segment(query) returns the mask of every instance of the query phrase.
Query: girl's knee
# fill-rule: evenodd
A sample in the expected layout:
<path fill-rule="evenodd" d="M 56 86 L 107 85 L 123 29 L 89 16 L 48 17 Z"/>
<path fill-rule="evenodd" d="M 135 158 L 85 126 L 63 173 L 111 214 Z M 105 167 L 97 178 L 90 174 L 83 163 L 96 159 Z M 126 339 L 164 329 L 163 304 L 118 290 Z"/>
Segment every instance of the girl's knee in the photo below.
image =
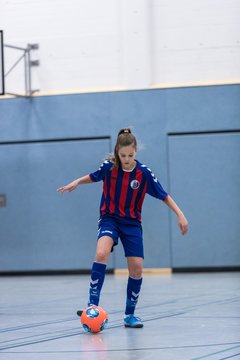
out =
<path fill-rule="evenodd" d="M 107 263 L 108 261 L 109 255 L 110 255 L 108 251 L 104 250 L 100 249 L 102 250 L 98 250 L 96 253 L 95 257 L 95 261 L 101 263 Z"/>
<path fill-rule="evenodd" d="M 98 240 L 96 252 L 95 259 L 96 263 L 97 262 L 107 263 L 110 255 L 113 244 L 113 240 L 109 237 L 107 236 L 103 236 Z"/>
<path fill-rule="evenodd" d="M 138 264 L 134 266 L 131 266 L 130 270 L 129 268 L 129 276 L 135 279 L 140 279 L 142 276 L 142 266 Z"/>
<path fill-rule="evenodd" d="M 128 260 L 128 264 L 129 276 L 135 279 L 139 279 L 142 277 L 143 265 L 143 260 L 142 258 L 134 257 L 129 257 Z"/>

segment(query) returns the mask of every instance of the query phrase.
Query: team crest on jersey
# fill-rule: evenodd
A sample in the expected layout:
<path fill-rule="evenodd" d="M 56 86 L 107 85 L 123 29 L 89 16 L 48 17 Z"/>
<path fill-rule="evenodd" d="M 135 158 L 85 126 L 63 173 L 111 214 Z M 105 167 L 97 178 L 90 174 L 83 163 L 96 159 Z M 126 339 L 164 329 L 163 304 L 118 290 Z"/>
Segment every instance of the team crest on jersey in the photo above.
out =
<path fill-rule="evenodd" d="M 141 183 L 137 180 L 132 180 L 130 184 L 130 185 L 132 189 L 136 189 L 139 188 L 140 184 Z"/>

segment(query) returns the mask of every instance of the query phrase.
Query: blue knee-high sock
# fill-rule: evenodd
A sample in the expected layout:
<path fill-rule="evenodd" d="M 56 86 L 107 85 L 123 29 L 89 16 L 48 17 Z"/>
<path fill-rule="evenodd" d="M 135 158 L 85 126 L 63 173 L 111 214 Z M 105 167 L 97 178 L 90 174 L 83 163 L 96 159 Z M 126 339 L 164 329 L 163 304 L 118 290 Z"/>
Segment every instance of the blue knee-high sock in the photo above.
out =
<path fill-rule="evenodd" d="M 128 278 L 127 291 L 127 297 L 125 313 L 127 315 L 134 314 L 135 308 L 136 307 L 140 291 L 142 282 L 142 278 L 138 279 L 134 279 L 130 277 Z"/>
<path fill-rule="evenodd" d="M 90 284 L 89 295 L 89 300 L 88 305 L 94 305 L 98 306 L 100 297 L 100 294 L 104 280 L 105 276 L 106 267 L 107 265 L 102 263 L 94 262 L 92 267 Z"/>

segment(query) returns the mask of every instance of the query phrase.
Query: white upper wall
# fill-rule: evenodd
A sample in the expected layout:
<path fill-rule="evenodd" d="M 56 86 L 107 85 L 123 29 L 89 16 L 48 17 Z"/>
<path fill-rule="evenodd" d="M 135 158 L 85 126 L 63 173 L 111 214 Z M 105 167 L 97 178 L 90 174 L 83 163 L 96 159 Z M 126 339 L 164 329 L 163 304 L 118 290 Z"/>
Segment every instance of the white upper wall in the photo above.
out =
<path fill-rule="evenodd" d="M 240 82 L 240 0 L 152 0 L 152 7 L 152 84 L 158 84 L 172 85 L 184 83 L 191 84 Z"/>
<path fill-rule="evenodd" d="M 32 52 L 33 60 L 40 59 L 40 66 L 32 69 L 32 87 L 40 90 L 41 94 L 107 90 L 118 89 L 128 89 L 240 82 L 240 0 L 100 0 L 7 0 L 0 0 L 0 29 L 4 30 L 4 44 L 26 47 L 27 43 L 38 43 L 40 49 Z M 6 91 L 11 92 L 24 92 L 24 72 L 23 61 L 6 77 Z M 6 73 L 22 54 L 21 51 L 5 48 L 5 71 Z"/>

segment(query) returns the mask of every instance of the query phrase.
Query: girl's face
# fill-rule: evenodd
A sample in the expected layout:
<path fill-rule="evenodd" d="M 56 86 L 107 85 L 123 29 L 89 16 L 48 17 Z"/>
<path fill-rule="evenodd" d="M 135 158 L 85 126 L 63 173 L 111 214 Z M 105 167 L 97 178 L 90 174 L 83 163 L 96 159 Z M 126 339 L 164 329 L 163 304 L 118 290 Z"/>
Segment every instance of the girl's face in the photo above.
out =
<path fill-rule="evenodd" d="M 123 169 L 126 170 L 132 170 L 135 166 L 135 161 L 136 153 L 137 153 L 135 148 L 133 145 L 129 145 L 127 146 L 123 146 L 119 148 L 118 155 Z"/>

